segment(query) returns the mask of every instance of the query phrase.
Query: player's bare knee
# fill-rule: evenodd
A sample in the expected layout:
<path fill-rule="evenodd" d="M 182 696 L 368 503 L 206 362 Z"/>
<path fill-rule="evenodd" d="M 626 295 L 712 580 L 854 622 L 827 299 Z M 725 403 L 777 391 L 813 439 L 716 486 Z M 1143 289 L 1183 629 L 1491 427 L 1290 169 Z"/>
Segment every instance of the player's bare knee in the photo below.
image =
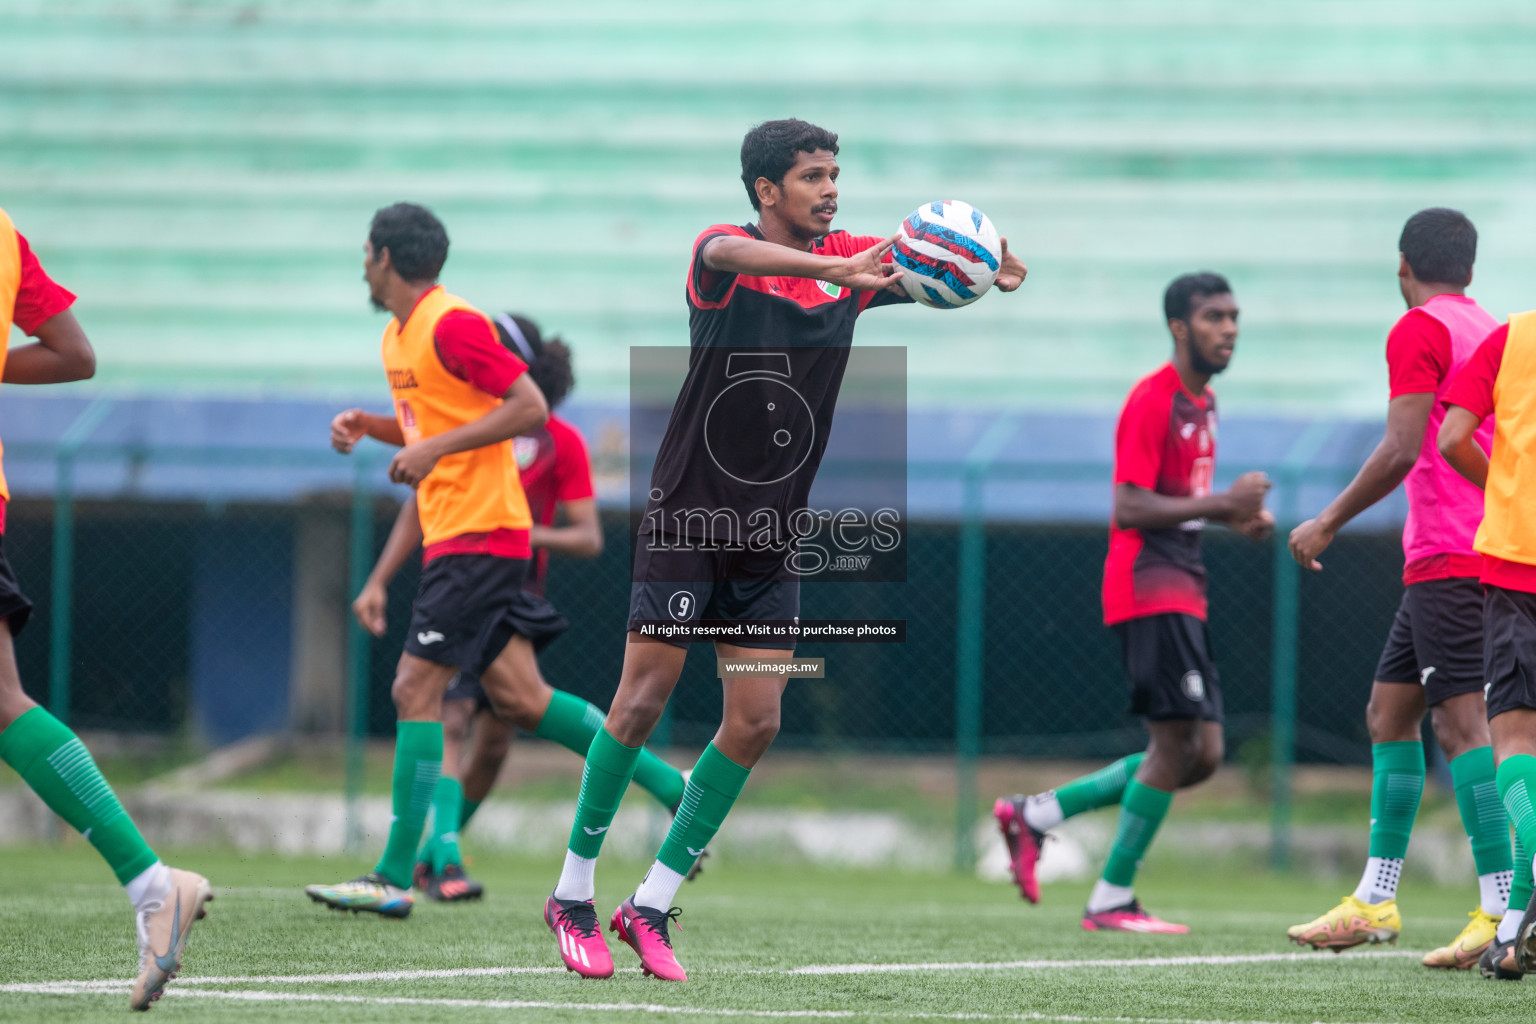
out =
<path fill-rule="evenodd" d="M 1457 704 L 1457 699 L 1453 699 L 1431 708 L 1431 723 L 1438 741 L 1447 759 L 1452 760 L 1473 749 L 1489 745 L 1491 741 L 1485 714 L 1468 713 L 1468 708 Z M 1478 709 L 1483 708 L 1482 701 L 1476 701 Z"/>
<path fill-rule="evenodd" d="M 618 741 L 628 746 L 639 746 L 649 738 L 665 707 L 665 698 L 642 692 L 625 694 L 621 691 L 615 698 L 605 719 L 605 728 Z"/>
<path fill-rule="evenodd" d="M 736 744 L 744 748 L 754 750 L 760 754 L 766 751 L 778 734 L 781 719 L 778 707 L 772 707 L 730 715 L 723 726 Z"/>
<path fill-rule="evenodd" d="M 1421 692 L 1407 686 L 1385 686 L 1378 684 L 1373 691 L 1366 710 L 1367 727 L 1373 743 L 1413 741 L 1419 738 L 1422 719 L 1422 710 L 1417 701 Z"/>

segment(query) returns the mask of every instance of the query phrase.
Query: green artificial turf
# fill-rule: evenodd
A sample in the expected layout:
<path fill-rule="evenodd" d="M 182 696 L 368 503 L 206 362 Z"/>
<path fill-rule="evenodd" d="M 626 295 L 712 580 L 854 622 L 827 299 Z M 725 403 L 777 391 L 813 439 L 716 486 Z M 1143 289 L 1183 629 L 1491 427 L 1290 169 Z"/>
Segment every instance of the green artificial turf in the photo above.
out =
<path fill-rule="evenodd" d="M 300 890 L 306 882 L 341 880 L 368 867 L 366 858 L 296 859 L 187 852 L 166 859 L 208 873 L 218 892 L 209 918 L 194 929 L 181 980 L 153 1011 L 159 1020 L 314 1021 L 726 1020 L 836 1017 L 850 1020 L 967 1019 L 1363 1022 L 1515 1021 L 1536 1019 L 1536 989 L 1524 984 L 1486 982 L 1474 974 L 1429 972 L 1405 955 L 1317 953 L 1281 962 L 1156 964 L 819 975 L 789 973 L 804 965 L 1199 957 L 1287 953 L 1284 927 L 1331 907 L 1341 890 L 1279 877 L 1195 876 L 1153 863 L 1138 892 L 1152 911 L 1194 927 L 1185 937 L 1083 933 L 1077 923 L 1087 884 L 1046 886 L 1043 906 L 1028 907 L 1007 887 L 952 876 L 773 868 L 718 862 L 679 895 L 684 909 L 676 949 L 692 980 L 679 986 L 639 977 L 633 953 L 613 942 L 620 975 L 608 981 L 582 981 L 562 971 L 448 978 L 195 983 L 200 976 L 309 976 L 361 972 L 558 966 L 556 948 L 539 915 L 558 863 L 485 857 L 471 867 L 489 891 L 478 905 L 420 905 L 406 922 L 340 914 L 308 902 Z M 0 1020 L 86 1023 L 125 1015 L 126 993 L 41 994 L 4 991 L 2 986 L 47 981 L 127 978 L 135 968 L 131 918 L 126 900 L 89 848 L 0 850 Z M 1452 890 L 1411 882 L 1401 894 L 1407 922 L 1401 948 L 1422 951 L 1453 937 L 1476 898 L 1472 880 Z M 643 866 L 603 862 L 599 874 L 600 915 L 629 893 Z M 494 1001 L 503 1005 L 377 1002 L 388 999 Z"/>

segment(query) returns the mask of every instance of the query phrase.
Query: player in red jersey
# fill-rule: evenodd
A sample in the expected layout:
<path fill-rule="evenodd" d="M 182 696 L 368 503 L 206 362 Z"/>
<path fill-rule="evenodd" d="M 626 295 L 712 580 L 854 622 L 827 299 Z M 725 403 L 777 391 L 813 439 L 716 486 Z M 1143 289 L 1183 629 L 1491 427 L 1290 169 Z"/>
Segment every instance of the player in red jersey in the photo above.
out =
<path fill-rule="evenodd" d="M 1212 493 L 1216 446 L 1216 401 L 1208 382 L 1229 366 L 1238 332 L 1238 307 L 1225 278 L 1208 272 L 1176 278 L 1164 295 L 1165 314 L 1174 342 L 1173 361 L 1135 384 L 1117 426 L 1113 520 L 1103 586 L 1104 622 L 1120 635 L 1133 712 L 1147 717 L 1149 748 L 1045 794 L 999 798 L 993 811 L 1009 850 L 1011 870 L 1025 900 L 1040 900 L 1035 868 L 1045 833 L 1068 817 L 1098 807 L 1120 804 L 1120 825 L 1104 871 L 1089 898 L 1083 920 L 1084 929 L 1183 934 L 1188 927 L 1159 920 L 1143 910 L 1132 889 L 1135 873 L 1171 803 L 1173 792 L 1202 782 L 1213 774 L 1223 757 L 1222 698 L 1206 625 L 1206 575 L 1201 556 L 1201 532 L 1207 519 L 1224 523 L 1258 541 L 1271 535 L 1275 519 L 1262 505 L 1270 481 L 1260 472 L 1243 473 L 1226 492 Z"/>
<path fill-rule="evenodd" d="M 758 217 L 755 224 L 708 226 L 695 241 L 685 284 L 690 340 L 688 372 L 670 415 L 650 479 L 649 500 L 636 544 L 623 672 L 609 714 L 590 749 L 562 873 L 544 911 L 566 967 L 584 977 L 607 977 L 614 971 L 594 905 L 596 862 L 643 745 L 658 722 L 683 669 L 688 641 L 654 640 L 640 632 L 646 622 L 716 619 L 737 623 L 798 618 L 799 584 L 789 543 L 717 544 L 701 535 L 719 521 L 790 524 L 808 510 L 808 496 L 825 448 L 858 317 L 874 306 L 906 300 L 888 255 L 895 240 L 832 230 L 839 202 L 837 135 L 805 121 L 786 119 L 758 124 L 742 140 L 740 177 Z M 715 834 L 777 732 L 785 676 L 724 679 L 722 725 L 691 772 L 683 803 L 648 874 L 609 918 L 611 929 L 639 955 L 643 972 L 667 980 L 687 979 L 673 952 L 669 923 L 681 912 L 670 906 L 682 881 Z M 765 435 L 731 422 L 713 434 L 709 410 L 739 375 L 742 356 L 773 357 L 775 381 L 800 397 L 780 405 L 763 390 L 750 391 L 771 428 Z M 787 660 L 794 644 L 744 638 L 714 644 L 718 657 Z M 996 284 L 1003 293 L 1020 288 L 1027 270 L 1004 242 Z"/>
<path fill-rule="evenodd" d="M 570 349 L 558 338 L 546 341 L 533 320 L 505 312 L 492 318 L 502 346 L 529 366 L 527 371 L 553 411 L 544 425 L 513 440 L 518 475 L 530 508 L 533 557 L 520 597 L 512 609 L 517 635 L 528 638 L 536 655 L 568 628 L 568 621 L 543 597 L 550 554 L 590 559 L 601 553 L 603 542 L 586 442 L 573 425 L 552 413 L 574 386 Z M 580 698 L 547 686 L 534 663 L 530 673 L 518 673 L 520 699 L 508 720 L 497 717 L 478 677 L 461 670 L 443 697 L 444 770 L 434 793 L 431 822 L 415 866 L 414 883 L 431 900 L 456 901 L 480 898 L 484 887 L 464 873 L 458 834 L 489 793 L 505 759 L 516 726 L 557 741 L 574 727 L 577 741 L 587 740 L 603 719 L 601 711 Z M 414 495 L 406 500 L 374 569 L 352 606 L 359 623 L 377 637 L 386 627 L 387 585 L 407 559 L 420 550 L 422 534 Z M 684 780 L 680 772 L 646 752 L 636 780 L 672 811 L 681 799 Z M 450 343 L 444 354 L 448 360 L 463 363 Z"/>
<path fill-rule="evenodd" d="M 140 958 L 139 972 L 130 992 L 130 1007 L 147 1011 L 178 970 L 190 928 L 213 897 L 208 880 L 193 872 L 166 867 L 149 847 L 80 739 L 63 723 L 26 696 L 14 657 L 13 639 L 26 625 L 32 606 L 21 590 L 6 558 L 0 553 L 0 684 L 0 757 L 52 811 L 82 833 L 112 869 L 134 908 Z M 0 369 L 6 384 L 46 384 L 88 379 L 95 373 L 94 349 L 70 309 L 76 297 L 50 278 L 4 211 L 0 209 Z M 10 350 L 7 344 L 12 323 L 37 341 Z M 3 538 L 8 489 L 0 474 L 0 542 Z"/>
<path fill-rule="evenodd" d="M 1449 767 L 1460 815 L 1478 874 L 1481 902 L 1457 938 L 1423 956 L 1425 967 L 1470 970 L 1491 943 L 1507 909 L 1512 877 L 1509 822 L 1499 802 L 1484 693 L 1481 562 L 1472 545 L 1483 514 L 1483 493 L 1442 460 L 1435 443 L 1445 413 L 1437 400 L 1497 322 L 1469 296 L 1478 234 L 1469 219 L 1455 209 L 1429 208 L 1411 216 L 1400 234 L 1398 279 L 1408 309 L 1389 332 L 1386 349 L 1390 386 L 1386 434 L 1349 486 L 1315 517 L 1294 528 L 1288 546 L 1299 564 L 1316 572 L 1338 529 L 1402 484 L 1409 503 L 1404 532 L 1404 593 L 1373 678 L 1365 722 L 1372 740 L 1373 781 L 1367 865 L 1354 891 L 1322 916 L 1287 929 L 1290 940 L 1316 948 L 1337 949 L 1395 940 L 1403 927 L 1395 894 L 1427 774 L 1422 729 L 1426 712 Z M 1478 443 L 1490 447 L 1495 426 L 1490 418 L 1478 431 Z"/>

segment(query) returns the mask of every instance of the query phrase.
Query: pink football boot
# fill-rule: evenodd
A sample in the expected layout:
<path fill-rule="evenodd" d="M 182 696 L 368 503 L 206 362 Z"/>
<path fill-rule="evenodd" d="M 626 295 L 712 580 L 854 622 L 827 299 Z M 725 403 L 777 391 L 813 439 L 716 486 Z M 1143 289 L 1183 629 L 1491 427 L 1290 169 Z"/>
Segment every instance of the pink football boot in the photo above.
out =
<path fill-rule="evenodd" d="M 592 901 L 561 900 L 552 895 L 547 900 L 544 915 L 547 924 L 558 939 L 562 958 L 568 969 L 585 978 L 606 978 L 613 976 L 614 968 L 610 953 L 601 934 L 598 920 Z"/>
<path fill-rule="evenodd" d="M 682 911 L 675 907 L 665 912 L 650 907 L 636 907 L 632 897 L 623 902 L 612 915 L 610 928 L 639 955 L 643 974 L 669 981 L 687 981 L 686 972 L 676 960 L 668 930 L 668 920 L 675 922 Z"/>
<path fill-rule="evenodd" d="M 1031 827 L 1024 816 L 1024 796 L 1002 797 L 995 802 L 993 813 L 1008 849 L 1010 872 L 1020 890 L 1022 898 L 1034 905 L 1040 902 L 1040 886 L 1035 870 L 1046 834 Z"/>
<path fill-rule="evenodd" d="M 1095 913 L 1085 912 L 1081 926 L 1088 931 L 1120 931 L 1150 934 L 1185 934 L 1189 932 L 1188 926 L 1163 921 L 1152 916 L 1143 909 L 1138 901 L 1134 899 L 1126 905 Z"/>

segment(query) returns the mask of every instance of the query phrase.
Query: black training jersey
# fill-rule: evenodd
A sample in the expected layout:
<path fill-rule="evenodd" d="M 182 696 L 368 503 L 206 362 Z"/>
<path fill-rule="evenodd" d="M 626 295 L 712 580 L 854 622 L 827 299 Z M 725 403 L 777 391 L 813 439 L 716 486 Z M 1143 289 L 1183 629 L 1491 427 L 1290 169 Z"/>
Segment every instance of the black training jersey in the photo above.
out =
<path fill-rule="evenodd" d="M 791 277 L 755 277 L 708 271 L 699 254 L 705 242 L 721 235 L 762 239 L 756 226 L 715 225 L 696 239 L 686 290 L 689 307 L 691 349 L 688 372 L 669 419 L 651 478 L 650 494 L 641 530 L 727 542 L 727 534 L 738 543 L 763 528 L 773 528 L 775 537 L 792 528 L 791 515 L 804 508 L 827 441 L 858 314 L 872 306 L 910 300 L 887 291 L 855 291 L 821 281 Z M 883 239 L 836 231 L 819 240 L 812 251 L 846 258 L 879 244 Z"/>

